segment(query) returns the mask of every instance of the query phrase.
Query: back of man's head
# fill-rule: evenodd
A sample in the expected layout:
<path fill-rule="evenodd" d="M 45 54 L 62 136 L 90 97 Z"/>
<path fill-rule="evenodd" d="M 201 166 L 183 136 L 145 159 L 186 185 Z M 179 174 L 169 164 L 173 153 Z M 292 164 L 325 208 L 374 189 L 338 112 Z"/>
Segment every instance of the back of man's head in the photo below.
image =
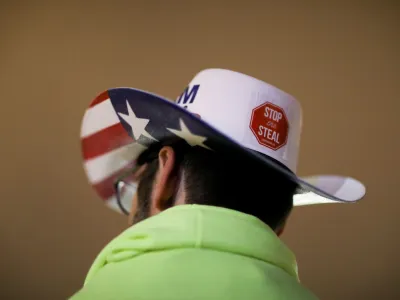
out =
<path fill-rule="evenodd" d="M 185 203 L 215 206 L 231 209 L 255 216 L 276 231 L 283 225 L 293 206 L 293 196 L 298 185 L 286 179 L 284 175 L 272 169 L 259 164 L 253 160 L 225 155 L 199 147 L 173 147 L 176 155 L 174 176 L 178 176 L 185 193 Z M 138 189 L 138 210 L 148 210 L 150 206 L 150 196 L 156 174 L 159 167 L 158 158 L 154 158 L 148 165 L 141 177 Z M 174 206 L 175 199 L 171 199 L 169 205 Z"/>

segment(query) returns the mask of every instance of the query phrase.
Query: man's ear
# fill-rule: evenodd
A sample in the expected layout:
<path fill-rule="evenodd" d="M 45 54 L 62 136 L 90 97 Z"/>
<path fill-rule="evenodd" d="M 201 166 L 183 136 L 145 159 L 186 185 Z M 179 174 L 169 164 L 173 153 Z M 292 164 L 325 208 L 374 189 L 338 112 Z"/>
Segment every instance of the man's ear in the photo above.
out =
<path fill-rule="evenodd" d="M 158 158 L 159 164 L 158 170 L 153 184 L 152 199 L 152 213 L 156 214 L 168 208 L 170 204 L 169 201 L 173 196 L 176 189 L 177 182 L 177 178 L 174 173 L 175 168 L 176 158 L 175 152 L 173 148 L 168 146 L 164 146 L 159 152 Z"/>

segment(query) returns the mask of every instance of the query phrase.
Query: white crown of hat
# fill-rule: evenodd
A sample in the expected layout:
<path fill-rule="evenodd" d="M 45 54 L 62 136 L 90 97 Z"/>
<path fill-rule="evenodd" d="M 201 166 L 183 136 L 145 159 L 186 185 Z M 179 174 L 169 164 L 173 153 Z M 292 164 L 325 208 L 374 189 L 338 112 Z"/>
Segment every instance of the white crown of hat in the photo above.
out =
<path fill-rule="evenodd" d="M 197 74 L 177 100 L 176 103 L 191 112 L 197 114 L 205 121 L 246 148 L 257 151 L 275 159 L 295 173 L 297 168 L 302 124 L 302 112 L 300 104 L 295 98 L 274 86 L 250 76 L 229 70 L 219 69 L 207 69 Z"/>

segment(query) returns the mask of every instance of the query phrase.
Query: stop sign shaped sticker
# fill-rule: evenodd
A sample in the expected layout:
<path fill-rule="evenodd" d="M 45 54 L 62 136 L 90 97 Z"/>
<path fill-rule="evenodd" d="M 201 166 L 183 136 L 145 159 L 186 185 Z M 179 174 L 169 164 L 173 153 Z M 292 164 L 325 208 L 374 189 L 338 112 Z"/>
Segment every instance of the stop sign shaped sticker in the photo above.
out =
<path fill-rule="evenodd" d="M 253 109 L 252 112 L 250 124 L 250 128 L 255 136 L 258 142 L 262 145 L 274 150 L 277 150 L 286 145 L 288 136 L 289 128 L 289 123 L 284 111 L 282 108 L 269 102 L 267 102 Z"/>

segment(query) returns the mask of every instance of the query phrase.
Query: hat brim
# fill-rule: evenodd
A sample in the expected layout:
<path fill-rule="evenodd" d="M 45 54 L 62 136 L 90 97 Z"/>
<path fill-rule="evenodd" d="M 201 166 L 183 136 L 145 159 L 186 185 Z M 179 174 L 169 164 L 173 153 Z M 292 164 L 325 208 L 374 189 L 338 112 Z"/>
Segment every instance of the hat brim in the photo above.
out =
<path fill-rule="evenodd" d="M 115 88 L 104 92 L 94 99 L 84 116 L 81 129 L 81 140 L 85 171 L 89 181 L 99 196 L 112 208 L 119 210 L 115 202 L 113 187 L 114 182 L 123 172 L 132 167 L 140 154 L 147 149 L 150 144 L 174 138 L 184 139 L 189 145 L 205 147 L 213 151 L 229 153 L 244 158 L 255 159 L 260 163 L 281 173 L 300 186 L 301 192 L 294 197 L 294 206 L 328 203 L 348 203 L 357 202 L 365 196 L 365 186 L 354 178 L 331 175 L 324 175 L 301 178 L 297 176 L 283 167 L 273 159 L 244 147 L 192 113 L 163 97 L 141 90 L 130 88 Z"/>

